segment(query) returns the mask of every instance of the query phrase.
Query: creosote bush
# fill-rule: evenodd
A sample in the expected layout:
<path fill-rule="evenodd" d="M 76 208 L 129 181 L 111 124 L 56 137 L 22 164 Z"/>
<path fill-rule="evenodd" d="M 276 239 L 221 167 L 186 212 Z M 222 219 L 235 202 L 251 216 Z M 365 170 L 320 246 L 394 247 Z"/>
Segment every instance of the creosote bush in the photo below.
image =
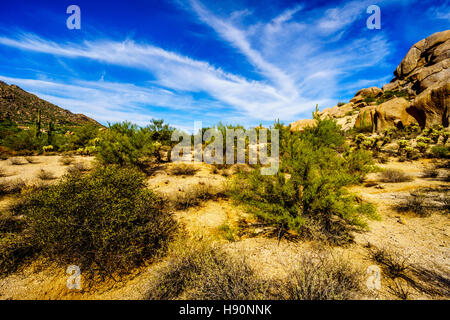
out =
<path fill-rule="evenodd" d="M 33 248 L 33 252 L 37 252 L 41 255 L 66 265 L 71 264 L 78 265 L 87 279 L 93 279 L 97 276 L 104 277 L 119 275 L 127 272 L 149 259 L 155 258 L 160 253 L 164 252 L 176 228 L 176 224 L 171 215 L 162 209 L 162 204 L 151 190 L 145 188 L 143 174 L 133 169 L 109 166 L 99 168 L 87 175 L 72 174 L 66 176 L 57 184 L 24 194 L 24 199 L 13 208 L 13 213 L 17 216 L 24 216 L 27 226 L 25 235 Z"/>

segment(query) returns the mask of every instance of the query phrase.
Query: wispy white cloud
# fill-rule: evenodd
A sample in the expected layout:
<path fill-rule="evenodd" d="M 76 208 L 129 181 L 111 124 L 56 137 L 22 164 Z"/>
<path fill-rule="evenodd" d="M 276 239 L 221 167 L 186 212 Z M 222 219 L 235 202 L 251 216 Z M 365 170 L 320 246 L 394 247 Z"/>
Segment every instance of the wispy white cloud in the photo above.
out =
<path fill-rule="evenodd" d="M 27 79 L 0 77 L 8 82 L 26 86 L 34 92 L 56 104 L 93 117 L 101 121 L 117 121 L 127 119 L 141 124 L 158 115 L 151 114 L 148 107 L 158 107 L 185 114 L 189 113 L 220 118 L 216 110 L 222 108 L 230 110 L 223 120 L 241 118 L 249 122 L 279 118 L 286 121 L 295 120 L 302 114 L 309 113 L 315 104 L 330 106 L 339 99 L 336 94 L 352 85 L 342 82 L 350 73 L 382 63 L 391 50 L 382 31 L 375 35 L 360 37 L 337 46 L 331 46 L 359 16 L 365 13 L 365 2 L 356 1 L 318 13 L 310 13 L 307 20 L 302 14 L 303 6 L 295 5 L 267 20 L 249 24 L 244 22 L 255 13 L 248 9 L 231 12 L 226 16 L 222 16 L 198 0 L 190 0 L 187 10 L 196 16 L 199 22 L 212 28 L 220 39 L 236 50 L 236 54 L 246 59 L 261 77 L 256 80 L 245 76 L 243 72 L 226 71 L 209 61 L 202 61 L 177 52 L 167 50 L 152 44 L 130 40 L 118 41 L 103 39 L 78 43 L 57 43 L 30 33 L 24 33 L 0 37 L 0 45 L 12 47 L 21 50 L 55 56 L 61 65 L 71 68 L 65 61 L 69 59 L 88 59 L 101 64 L 122 66 L 148 72 L 151 76 L 145 87 L 127 83 L 114 83 L 105 81 L 103 75 L 99 81 L 72 80 L 64 82 L 52 79 Z M 376 80 L 368 78 L 360 81 L 371 83 Z M 202 98 L 192 96 L 201 94 Z"/>
<path fill-rule="evenodd" d="M 449 20 L 450 22 L 450 1 L 446 0 L 439 6 L 430 7 L 428 11 L 427 10 L 428 15 L 429 15 L 433 18 L 445 20 Z"/>

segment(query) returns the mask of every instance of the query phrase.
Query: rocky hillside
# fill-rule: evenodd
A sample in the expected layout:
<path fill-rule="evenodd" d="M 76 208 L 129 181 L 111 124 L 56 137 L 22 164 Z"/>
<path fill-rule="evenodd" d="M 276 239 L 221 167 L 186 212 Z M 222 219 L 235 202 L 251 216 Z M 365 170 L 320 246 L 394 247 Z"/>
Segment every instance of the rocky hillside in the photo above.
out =
<path fill-rule="evenodd" d="M 381 89 L 376 87 L 361 89 L 355 95 L 348 104 L 340 104 L 332 108 L 328 108 L 319 113 L 321 118 L 333 118 L 342 126 L 345 131 L 355 127 L 374 131 L 378 131 L 394 127 L 401 127 L 417 123 L 422 127 L 431 127 L 437 125 L 449 126 L 450 110 L 450 29 L 432 35 L 420 41 L 412 46 L 395 71 L 393 80 Z M 308 119 L 298 121 L 291 124 L 291 130 L 296 131 L 315 124 L 315 120 Z"/>
<path fill-rule="evenodd" d="M 45 123 L 52 121 L 56 124 L 61 125 L 81 125 L 89 123 L 95 124 L 101 126 L 98 122 L 82 114 L 74 114 L 67 110 L 61 108 L 46 101 L 41 99 L 34 95 L 29 93 L 14 85 L 9 85 L 0 81 L 0 120 L 9 119 L 23 125 L 27 125 L 33 123 L 40 109 L 42 121 Z"/>

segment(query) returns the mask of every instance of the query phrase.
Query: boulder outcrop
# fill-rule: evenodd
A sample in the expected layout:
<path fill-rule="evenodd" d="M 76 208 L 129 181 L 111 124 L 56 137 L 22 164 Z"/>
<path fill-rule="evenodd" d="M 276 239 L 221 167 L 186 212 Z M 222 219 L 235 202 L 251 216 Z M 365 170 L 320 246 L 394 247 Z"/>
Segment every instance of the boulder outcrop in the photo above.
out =
<path fill-rule="evenodd" d="M 383 130 L 387 128 L 400 127 L 417 123 L 423 127 L 431 127 L 437 125 L 449 126 L 450 114 L 450 30 L 438 32 L 414 44 L 409 50 L 394 72 L 394 77 L 390 83 L 384 85 L 382 89 L 375 87 L 365 88 L 358 91 L 349 103 L 325 109 L 318 115 L 323 119 L 327 118 L 336 119 L 346 130 L 351 128 L 350 124 L 357 128 L 368 127 L 375 131 Z M 291 131 L 302 130 L 306 127 L 314 124 L 315 120 L 301 120 L 291 124 Z"/>

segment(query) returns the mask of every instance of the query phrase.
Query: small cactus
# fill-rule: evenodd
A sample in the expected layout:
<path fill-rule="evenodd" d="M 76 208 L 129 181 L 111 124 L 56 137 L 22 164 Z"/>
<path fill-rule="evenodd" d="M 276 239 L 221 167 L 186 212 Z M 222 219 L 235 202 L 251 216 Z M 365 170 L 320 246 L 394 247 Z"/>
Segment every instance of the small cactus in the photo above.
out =
<path fill-rule="evenodd" d="M 357 149 L 359 149 L 364 141 L 366 140 L 366 136 L 365 138 L 364 134 L 358 134 L 355 138 L 355 143 L 357 147 Z"/>
<path fill-rule="evenodd" d="M 432 140 L 428 137 L 420 136 L 422 137 L 418 137 L 417 140 L 417 142 L 426 143 L 424 144 L 429 144 L 431 141 Z"/>
<path fill-rule="evenodd" d="M 407 158 L 410 159 L 411 159 L 414 154 L 415 149 L 412 147 L 408 146 L 404 148 L 404 149 L 406 153 Z"/>
<path fill-rule="evenodd" d="M 434 143 L 438 143 L 440 136 L 440 132 L 438 131 L 433 130 L 433 132 L 431 132 L 429 136 Z"/>
<path fill-rule="evenodd" d="M 405 149 L 408 145 L 408 141 L 406 140 L 400 140 L 398 141 L 399 149 Z"/>
<path fill-rule="evenodd" d="M 443 144 L 445 145 L 447 142 L 450 136 L 450 132 L 446 131 L 442 133 L 443 139 Z"/>
<path fill-rule="evenodd" d="M 422 132 L 423 136 L 429 136 L 433 130 L 429 128 L 425 128 Z"/>
<path fill-rule="evenodd" d="M 426 152 L 427 148 L 428 150 L 429 145 L 426 143 L 422 142 L 418 142 L 416 146 L 417 149 L 422 153 Z"/>

